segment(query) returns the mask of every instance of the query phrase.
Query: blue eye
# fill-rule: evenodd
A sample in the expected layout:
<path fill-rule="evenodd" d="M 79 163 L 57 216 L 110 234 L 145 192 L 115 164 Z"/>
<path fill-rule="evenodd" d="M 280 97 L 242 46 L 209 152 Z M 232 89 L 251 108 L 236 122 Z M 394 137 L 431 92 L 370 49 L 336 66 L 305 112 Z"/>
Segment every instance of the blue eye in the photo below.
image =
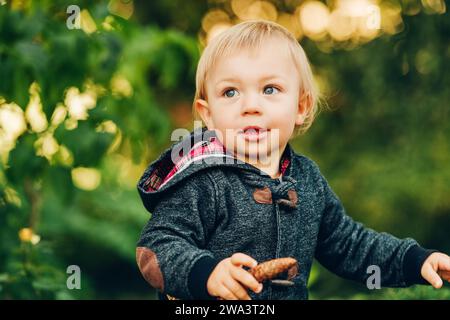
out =
<path fill-rule="evenodd" d="M 234 89 L 229 89 L 225 91 L 223 95 L 224 95 L 229 98 L 231 98 L 235 96 L 235 94 L 233 94 L 238 92 Z"/>
<path fill-rule="evenodd" d="M 279 91 L 276 87 L 272 86 L 267 86 L 266 88 L 265 86 L 264 93 L 264 94 L 268 94 L 270 95 L 275 93 Z"/>

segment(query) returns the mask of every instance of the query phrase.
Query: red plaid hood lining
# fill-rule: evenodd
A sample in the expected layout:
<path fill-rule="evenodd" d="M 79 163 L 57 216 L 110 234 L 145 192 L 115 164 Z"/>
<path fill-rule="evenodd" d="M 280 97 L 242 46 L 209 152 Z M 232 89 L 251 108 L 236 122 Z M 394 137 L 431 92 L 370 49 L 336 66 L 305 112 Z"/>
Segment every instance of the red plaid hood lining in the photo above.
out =
<path fill-rule="evenodd" d="M 165 157 L 159 162 L 146 180 L 143 186 L 146 192 L 153 192 L 159 190 L 177 175 L 187 168 L 194 162 L 209 157 L 227 157 L 235 159 L 235 157 L 228 153 L 222 143 L 215 137 L 211 137 L 208 141 L 204 140 L 195 144 L 186 155 L 182 155 L 182 149 L 180 153 L 181 158 L 175 163 Z M 282 176 L 284 174 L 290 162 L 290 161 L 285 154 L 281 161 L 280 171 Z M 166 155 L 170 158 L 170 152 Z"/>

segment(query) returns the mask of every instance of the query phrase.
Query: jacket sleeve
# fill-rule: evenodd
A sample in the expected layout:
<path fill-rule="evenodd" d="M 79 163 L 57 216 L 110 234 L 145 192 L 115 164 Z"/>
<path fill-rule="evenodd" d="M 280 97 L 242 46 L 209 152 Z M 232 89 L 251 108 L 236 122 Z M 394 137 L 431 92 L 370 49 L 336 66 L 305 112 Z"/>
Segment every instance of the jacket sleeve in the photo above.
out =
<path fill-rule="evenodd" d="M 380 285 L 386 287 L 405 287 L 415 284 L 426 284 L 420 273 L 423 263 L 430 254 L 437 250 L 429 250 L 422 248 L 413 238 L 399 239 L 387 233 L 374 231 L 355 221 L 347 215 L 341 202 L 326 180 L 317 169 L 322 187 L 324 203 L 315 255 L 316 259 L 326 268 L 344 278 L 364 283 L 374 272 L 367 270 L 369 266 L 378 266 L 380 271 Z"/>
<path fill-rule="evenodd" d="M 141 272 L 150 285 L 157 289 L 162 293 L 181 299 L 209 299 L 213 298 L 207 293 L 206 285 L 207 279 L 218 262 L 210 251 L 205 249 L 208 235 L 214 225 L 215 215 L 215 191 L 211 181 L 204 175 L 198 175 L 182 181 L 167 191 L 153 211 L 151 217 L 142 232 L 136 248 L 137 263 Z"/>

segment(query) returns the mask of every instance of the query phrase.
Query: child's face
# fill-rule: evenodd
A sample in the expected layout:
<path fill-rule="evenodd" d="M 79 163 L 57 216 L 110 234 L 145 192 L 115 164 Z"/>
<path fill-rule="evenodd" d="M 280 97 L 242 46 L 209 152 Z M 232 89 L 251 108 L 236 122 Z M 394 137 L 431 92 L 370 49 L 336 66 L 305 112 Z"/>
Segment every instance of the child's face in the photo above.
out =
<path fill-rule="evenodd" d="M 299 98 L 300 88 L 300 78 L 295 64 L 285 41 L 276 38 L 272 38 L 263 43 L 260 50 L 243 50 L 219 59 L 215 67 L 209 72 L 206 84 L 207 101 L 203 100 L 197 100 L 196 105 L 197 110 L 209 129 L 218 131 L 222 138 L 222 142 L 228 150 L 232 150 L 237 154 L 247 157 L 270 157 L 274 161 L 278 161 L 281 154 L 293 133 L 295 126 L 303 123 L 305 109 Z M 244 130 L 249 127 L 258 127 L 262 129 L 260 130 Z M 278 159 L 274 158 L 274 154 L 278 155 Z"/>

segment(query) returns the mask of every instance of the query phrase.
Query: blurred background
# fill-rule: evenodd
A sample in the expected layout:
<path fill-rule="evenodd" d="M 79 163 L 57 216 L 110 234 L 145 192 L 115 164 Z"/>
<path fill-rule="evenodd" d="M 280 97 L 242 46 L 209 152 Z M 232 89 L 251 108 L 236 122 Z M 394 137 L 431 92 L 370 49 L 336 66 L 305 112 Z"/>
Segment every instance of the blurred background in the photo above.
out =
<path fill-rule="evenodd" d="M 156 294 L 140 275 L 135 262 L 135 244 L 144 225 L 150 216 L 143 207 L 136 191 L 136 183 L 146 166 L 171 144 L 170 135 L 175 128 L 192 128 L 191 104 L 195 89 L 195 69 L 201 50 L 215 36 L 240 21 L 259 18 L 278 22 L 292 31 L 307 52 L 318 84 L 330 110 L 321 113 L 309 131 L 291 142 L 295 149 L 316 161 L 352 217 L 375 229 L 389 232 L 400 238 L 413 237 L 424 246 L 450 253 L 450 127 L 449 122 L 450 82 L 450 19 L 446 2 L 442 0 L 267 0 L 263 1 L 249 0 L 60 1 L 0 0 L 0 299 L 156 299 Z M 364 285 L 340 279 L 315 263 L 309 284 L 311 299 L 450 299 L 449 284 L 440 290 L 419 286 L 403 289 L 368 290 Z M 81 270 L 81 290 L 69 290 L 66 285 L 68 265 L 78 265 Z"/>

